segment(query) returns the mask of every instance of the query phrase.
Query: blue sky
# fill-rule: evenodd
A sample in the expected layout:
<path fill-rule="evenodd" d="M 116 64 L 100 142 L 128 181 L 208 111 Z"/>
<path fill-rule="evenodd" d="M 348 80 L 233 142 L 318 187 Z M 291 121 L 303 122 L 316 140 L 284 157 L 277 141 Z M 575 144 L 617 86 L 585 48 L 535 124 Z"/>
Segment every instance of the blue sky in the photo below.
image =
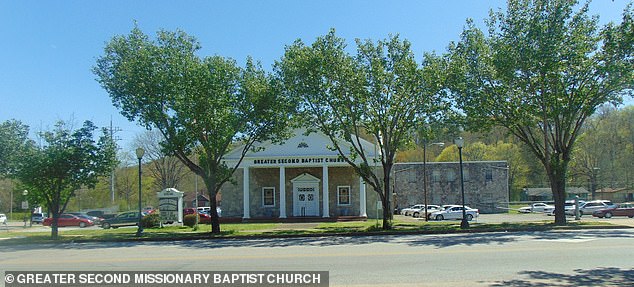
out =
<path fill-rule="evenodd" d="M 309 43 L 332 28 L 352 45 L 355 38 L 379 40 L 396 33 L 412 42 L 413 50 L 419 58 L 426 51 L 443 52 L 449 42 L 457 40 L 467 18 L 473 18 L 478 25 L 483 25 L 490 9 L 504 8 L 505 1 L 430 0 L 406 1 L 359 1 L 355 0 L 285 1 L 116 1 L 36 1 L 0 0 L 0 121 L 17 118 L 30 126 L 32 131 L 47 130 L 58 120 L 73 121 L 78 124 L 89 119 L 99 126 L 108 126 L 111 118 L 114 126 L 123 130 L 117 134 L 124 149 L 131 149 L 130 142 L 142 128 L 122 117 L 112 105 L 109 97 L 96 81 L 91 69 L 97 57 L 102 56 L 104 44 L 115 35 L 127 34 L 133 27 L 135 20 L 145 33 L 152 35 L 159 29 L 173 30 L 180 29 L 197 38 L 202 45 L 201 56 L 218 55 L 234 58 L 242 64 L 249 54 L 267 69 L 282 55 L 285 46 L 300 38 Z M 600 15 L 601 23 L 612 21 L 619 22 L 623 9 L 629 1 L 596 0 L 591 5 L 591 13 Z"/>

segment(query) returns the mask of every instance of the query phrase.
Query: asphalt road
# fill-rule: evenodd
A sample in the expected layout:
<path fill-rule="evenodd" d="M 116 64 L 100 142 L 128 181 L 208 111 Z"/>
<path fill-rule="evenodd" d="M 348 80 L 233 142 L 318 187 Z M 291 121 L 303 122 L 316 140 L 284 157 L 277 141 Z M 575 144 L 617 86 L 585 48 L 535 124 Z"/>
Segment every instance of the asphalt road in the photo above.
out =
<path fill-rule="evenodd" d="M 150 271 L 329 271 L 331 286 L 590 286 L 630 286 L 634 280 L 634 229 L 617 230 L 594 230 L 555 232 L 484 233 L 444 235 L 412 235 L 242 240 L 204 240 L 169 242 L 147 242 L 51 244 L 3 247 L 0 251 L 0 270 L 81 271 L 129 270 Z"/>

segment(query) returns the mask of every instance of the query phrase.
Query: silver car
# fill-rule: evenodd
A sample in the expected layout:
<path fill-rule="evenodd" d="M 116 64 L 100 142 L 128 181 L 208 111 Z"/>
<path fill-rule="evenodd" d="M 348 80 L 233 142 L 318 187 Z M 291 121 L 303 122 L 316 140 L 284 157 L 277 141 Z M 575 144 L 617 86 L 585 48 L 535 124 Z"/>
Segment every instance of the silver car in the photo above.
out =
<path fill-rule="evenodd" d="M 580 206 L 579 211 L 580 211 L 580 215 L 592 215 L 594 211 L 602 209 L 612 208 L 616 208 L 616 204 L 612 203 L 611 201 L 605 200 L 596 200 L 587 202 L 582 206 Z"/>
<path fill-rule="evenodd" d="M 430 214 L 430 219 L 438 220 L 453 219 L 462 219 L 462 213 L 463 209 L 461 205 L 447 205 L 443 206 L 444 210 L 434 212 Z M 465 209 L 465 218 L 468 222 L 479 216 L 479 209 L 473 209 L 465 205 L 464 211 Z"/>
<path fill-rule="evenodd" d="M 424 218 L 423 214 L 425 213 L 425 207 L 424 205 L 417 208 L 413 209 L 411 214 L 412 214 L 413 217 L 418 218 Z M 428 217 L 431 213 L 438 211 L 442 208 L 441 207 L 437 205 L 427 205 L 427 212 L 426 216 Z"/>

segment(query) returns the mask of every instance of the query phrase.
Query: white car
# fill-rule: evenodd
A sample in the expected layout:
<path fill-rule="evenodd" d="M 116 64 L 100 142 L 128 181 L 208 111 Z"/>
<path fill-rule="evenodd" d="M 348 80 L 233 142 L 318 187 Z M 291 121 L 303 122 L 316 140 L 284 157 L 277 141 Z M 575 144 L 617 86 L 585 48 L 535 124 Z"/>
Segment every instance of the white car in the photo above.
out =
<path fill-rule="evenodd" d="M 553 211 L 554 211 L 555 207 L 553 205 L 549 205 L 544 203 L 534 203 L 529 206 L 520 208 L 519 207 L 518 212 L 523 213 L 540 212 L 549 213 Z"/>
<path fill-rule="evenodd" d="M 574 216 L 575 214 L 575 200 L 566 200 L 565 202 L 564 209 L 565 215 Z M 583 207 L 584 206 L 586 202 L 583 200 L 579 200 L 579 208 Z M 547 213 L 547 215 L 555 216 L 554 215 L 554 209 Z"/>
<path fill-rule="evenodd" d="M 462 212 L 463 210 L 461 205 L 447 205 L 443 206 L 444 210 L 434 212 L 430 214 L 430 219 L 440 220 L 449 219 L 462 219 Z M 470 222 L 473 218 L 477 218 L 479 215 L 479 209 L 473 209 L 465 205 L 465 218 Z"/>
<path fill-rule="evenodd" d="M 400 212 L 401 215 L 410 216 L 412 215 L 414 210 L 416 209 L 420 210 L 420 208 L 424 208 L 424 205 L 422 204 L 417 204 L 412 206 L 411 206 L 407 208 L 402 209 Z"/>
<path fill-rule="evenodd" d="M 425 213 L 425 207 L 424 205 L 419 208 L 415 209 L 413 209 L 412 214 L 413 217 L 418 218 L 424 218 L 423 214 Z M 434 212 L 442 210 L 441 209 L 441 207 L 437 205 L 427 205 L 427 216 Z"/>
<path fill-rule="evenodd" d="M 0 224 L 6 224 L 7 218 L 5 214 L 0 213 Z"/>

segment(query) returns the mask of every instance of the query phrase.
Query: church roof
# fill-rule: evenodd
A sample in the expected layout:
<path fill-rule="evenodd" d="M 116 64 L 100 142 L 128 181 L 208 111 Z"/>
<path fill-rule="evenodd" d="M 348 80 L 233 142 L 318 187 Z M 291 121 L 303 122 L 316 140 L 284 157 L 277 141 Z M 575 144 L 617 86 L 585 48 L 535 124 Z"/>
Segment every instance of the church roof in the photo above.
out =
<path fill-rule="evenodd" d="M 332 142 L 327 136 L 319 132 L 312 132 L 307 134 L 306 129 L 295 129 L 291 137 L 280 144 L 275 144 L 269 141 L 262 143 L 258 143 L 254 144 L 255 150 L 247 152 L 244 159 L 267 158 L 302 157 L 336 157 L 340 154 L 335 150 L 331 150 Z M 378 146 L 363 139 L 360 139 L 361 145 L 365 150 L 368 157 L 375 157 Z M 227 160 L 238 160 L 243 150 L 243 145 L 228 153 L 224 158 Z M 344 152 L 348 154 L 351 147 L 349 143 L 342 141 L 339 144 Z"/>

